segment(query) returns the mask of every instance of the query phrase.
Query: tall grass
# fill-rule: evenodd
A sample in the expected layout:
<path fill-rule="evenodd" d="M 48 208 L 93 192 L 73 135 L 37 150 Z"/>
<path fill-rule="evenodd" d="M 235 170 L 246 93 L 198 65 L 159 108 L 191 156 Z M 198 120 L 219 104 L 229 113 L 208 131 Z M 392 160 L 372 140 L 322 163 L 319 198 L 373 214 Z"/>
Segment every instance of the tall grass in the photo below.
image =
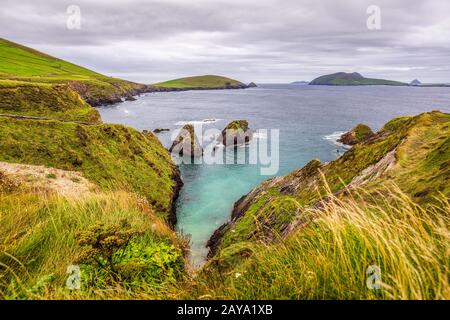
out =
<path fill-rule="evenodd" d="M 283 242 L 271 245 L 259 244 L 253 248 L 253 256 L 246 262 L 217 276 L 217 269 L 206 267 L 189 294 L 205 298 L 248 299 L 450 299 L 449 270 L 450 239 L 449 226 L 449 217 L 450 207 L 448 197 L 443 195 L 437 199 L 437 205 L 424 207 L 416 204 L 398 188 L 394 186 L 382 191 L 385 196 L 360 193 L 352 198 L 341 200 L 333 196 L 322 209 L 311 209 L 304 213 L 318 218 L 314 220 L 307 226 L 300 229 Z M 380 267 L 381 285 L 379 289 L 369 289 L 367 285 L 368 276 L 367 268 L 372 265 Z"/>
<path fill-rule="evenodd" d="M 39 192 L 24 192 L 4 193 L 0 192 L 0 298 L 20 299 L 25 298 L 48 298 L 61 297 L 98 298 L 104 295 L 96 288 L 75 292 L 67 290 L 65 284 L 68 266 L 74 263 L 81 251 L 81 247 L 77 245 L 76 234 L 95 224 L 101 223 L 107 226 L 121 223 L 124 219 L 132 227 L 143 232 L 142 240 L 147 245 L 163 243 L 173 244 L 181 248 L 185 245 L 175 234 L 162 219 L 158 217 L 145 199 L 136 195 L 122 191 L 116 192 L 99 193 L 76 199 L 67 199 L 56 195 Z"/>
<path fill-rule="evenodd" d="M 223 251 L 238 253 L 229 267 L 219 268 L 211 261 L 205 268 L 177 283 L 169 283 L 155 289 L 143 281 L 130 289 L 117 282 L 106 288 L 94 288 L 90 290 L 70 291 L 64 288 L 67 267 L 78 250 L 74 243 L 74 233 L 96 222 L 115 223 L 126 217 L 133 225 L 148 230 L 151 241 L 170 238 L 173 243 L 179 241 L 172 232 L 152 211 L 145 202 L 128 193 L 117 192 L 97 195 L 89 200 L 69 200 L 50 196 L 27 194 L 22 197 L 0 194 L 0 298 L 77 299 L 329 299 L 450 299 L 449 277 L 450 266 L 449 199 L 444 194 L 438 198 L 435 205 L 422 206 L 415 203 L 394 185 L 378 194 L 358 193 L 344 199 L 331 196 L 325 205 L 318 209 L 308 209 L 302 213 L 310 221 L 288 237 L 270 245 L 259 242 L 239 243 L 231 246 Z M 374 265 L 380 268 L 381 288 L 367 288 L 367 268 Z M 239 257 L 242 248 L 251 248 L 251 256 Z M 49 274 L 56 278 L 47 285 Z M 13 277 L 17 286 L 10 286 Z"/>

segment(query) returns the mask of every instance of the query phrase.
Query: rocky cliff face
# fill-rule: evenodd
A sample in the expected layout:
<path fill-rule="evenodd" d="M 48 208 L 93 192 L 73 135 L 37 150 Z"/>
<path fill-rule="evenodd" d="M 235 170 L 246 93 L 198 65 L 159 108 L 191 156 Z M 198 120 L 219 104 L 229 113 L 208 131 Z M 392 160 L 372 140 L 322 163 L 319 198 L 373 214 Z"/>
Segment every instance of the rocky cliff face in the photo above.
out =
<path fill-rule="evenodd" d="M 361 124 L 356 125 L 351 131 L 348 132 L 343 134 L 338 141 L 346 145 L 354 145 L 356 144 L 364 141 L 371 137 L 373 134 L 372 130 L 367 125 Z"/>
<path fill-rule="evenodd" d="M 450 196 L 450 159 L 450 115 L 435 111 L 414 117 L 404 117 L 395 119 L 389 122 L 379 131 L 358 144 L 334 161 L 324 164 L 317 160 L 311 161 L 302 168 L 286 176 L 270 179 L 255 188 L 236 203 L 229 221 L 217 229 L 207 244 L 210 249 L 209 259 L 225 248 L 254 241 L 261 241 L 271 243 L 287 236 L 293 231 L 308 224 L 311 218 L 303 213 L 309 208 L 317 208 L 323 205 L 331 194 L 338 197 L 348 197 L 356 190 L 362 187 L 375 201 L 383 195 L 383 186 L 395 183 L 416 202 L 421 203 L 433 202 L 434 196 L 441 192 Z"/>

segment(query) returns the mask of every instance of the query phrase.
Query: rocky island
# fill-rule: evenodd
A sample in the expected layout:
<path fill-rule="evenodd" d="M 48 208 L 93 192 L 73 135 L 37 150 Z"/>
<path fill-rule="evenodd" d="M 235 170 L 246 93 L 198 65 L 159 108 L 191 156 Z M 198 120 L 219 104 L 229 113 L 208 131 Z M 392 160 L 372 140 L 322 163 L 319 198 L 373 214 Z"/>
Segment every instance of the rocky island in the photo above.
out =
<path fill-rule="evenodd" d="M 367 78 L 363 77 L 360 73 L 355 72 L 351 73 L 339 72 L 337 73 L 321 76 L 311 81 L 308 85 L 319 85 L 342 86 L 348 86 L 371 85 L 379 85 L 400 86 L 404 86 L 408 84 L 402 82 L 389 80 Z"/>
<path fill-rule="evenodd" d="M 238 146 L 247 143 L 252 139 L 253 135 L 253 131 L 249 128 L 248 121 L 244 120 L 234 120 L 227 125 L 222 131 L 221 135 L 217 139 L 226 146 Z"/>

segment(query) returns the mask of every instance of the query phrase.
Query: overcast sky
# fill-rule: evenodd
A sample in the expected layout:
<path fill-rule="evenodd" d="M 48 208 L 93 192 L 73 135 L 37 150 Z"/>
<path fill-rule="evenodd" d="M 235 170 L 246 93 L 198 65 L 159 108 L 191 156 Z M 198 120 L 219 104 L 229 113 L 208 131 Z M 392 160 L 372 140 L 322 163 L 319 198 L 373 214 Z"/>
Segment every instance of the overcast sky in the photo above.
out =
<path fill-rule="evenodd" d="M 0 36 L 109 75 L 146 83 L 151 83 L 189 75 L 218 74 L 232 77 L 245 82 L 289 82 L 297 80 L 310 80 L 320 75 L 341 71 L 357 71 L 366 76 L 408 81 L 417 78 L 423 82 L 450 82 L 450 0 L 325 0 L 290 1 L 276 0 L 165 0 L 155 1 L 133 0 L 99 0 L 95 1 L 79 0 L 68 1 L 54 0 L 0 0 Z M 381 30 L 369 30 L 365 22 L 369 16 L 366 12 L 368 5 L 377 5 L 381 10 Z M 69 29 L 66 23 L 69 16 L 66 11 L 69 5 L 77 5 L 81 10 L 81 29 Z"/>

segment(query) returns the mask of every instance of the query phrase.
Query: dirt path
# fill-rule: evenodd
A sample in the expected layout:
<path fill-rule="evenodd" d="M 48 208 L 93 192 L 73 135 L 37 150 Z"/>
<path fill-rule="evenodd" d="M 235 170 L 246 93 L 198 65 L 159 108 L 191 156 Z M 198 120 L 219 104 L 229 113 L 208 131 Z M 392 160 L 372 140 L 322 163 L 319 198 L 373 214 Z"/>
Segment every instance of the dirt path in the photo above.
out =
<path fill-rule="evenodd" d="M 0 114 L 0 117 L 6 117 L 15 119 L 32 120 L 50 121 L 54 121 L 67 122 L 80 124 L 85 125 L 96 125 L 100 123 L 94 123 L 79 121 L 64 120 L 60 119 L 53 118 L 39 117 L 22 115 L 8 114 Z"/>
<path fill-rule="evenodd" d="M 62 170 L 54 168 L 42 166 L 28 165 L 12 163 L 0 162 L 0 173 L 16 185 L 37 189 L 55 192 L 65 197 L 76 198 L 82 197 L 96 190 L 97 188 L 94 184 L 89 181 L 79 172 Z"/>

